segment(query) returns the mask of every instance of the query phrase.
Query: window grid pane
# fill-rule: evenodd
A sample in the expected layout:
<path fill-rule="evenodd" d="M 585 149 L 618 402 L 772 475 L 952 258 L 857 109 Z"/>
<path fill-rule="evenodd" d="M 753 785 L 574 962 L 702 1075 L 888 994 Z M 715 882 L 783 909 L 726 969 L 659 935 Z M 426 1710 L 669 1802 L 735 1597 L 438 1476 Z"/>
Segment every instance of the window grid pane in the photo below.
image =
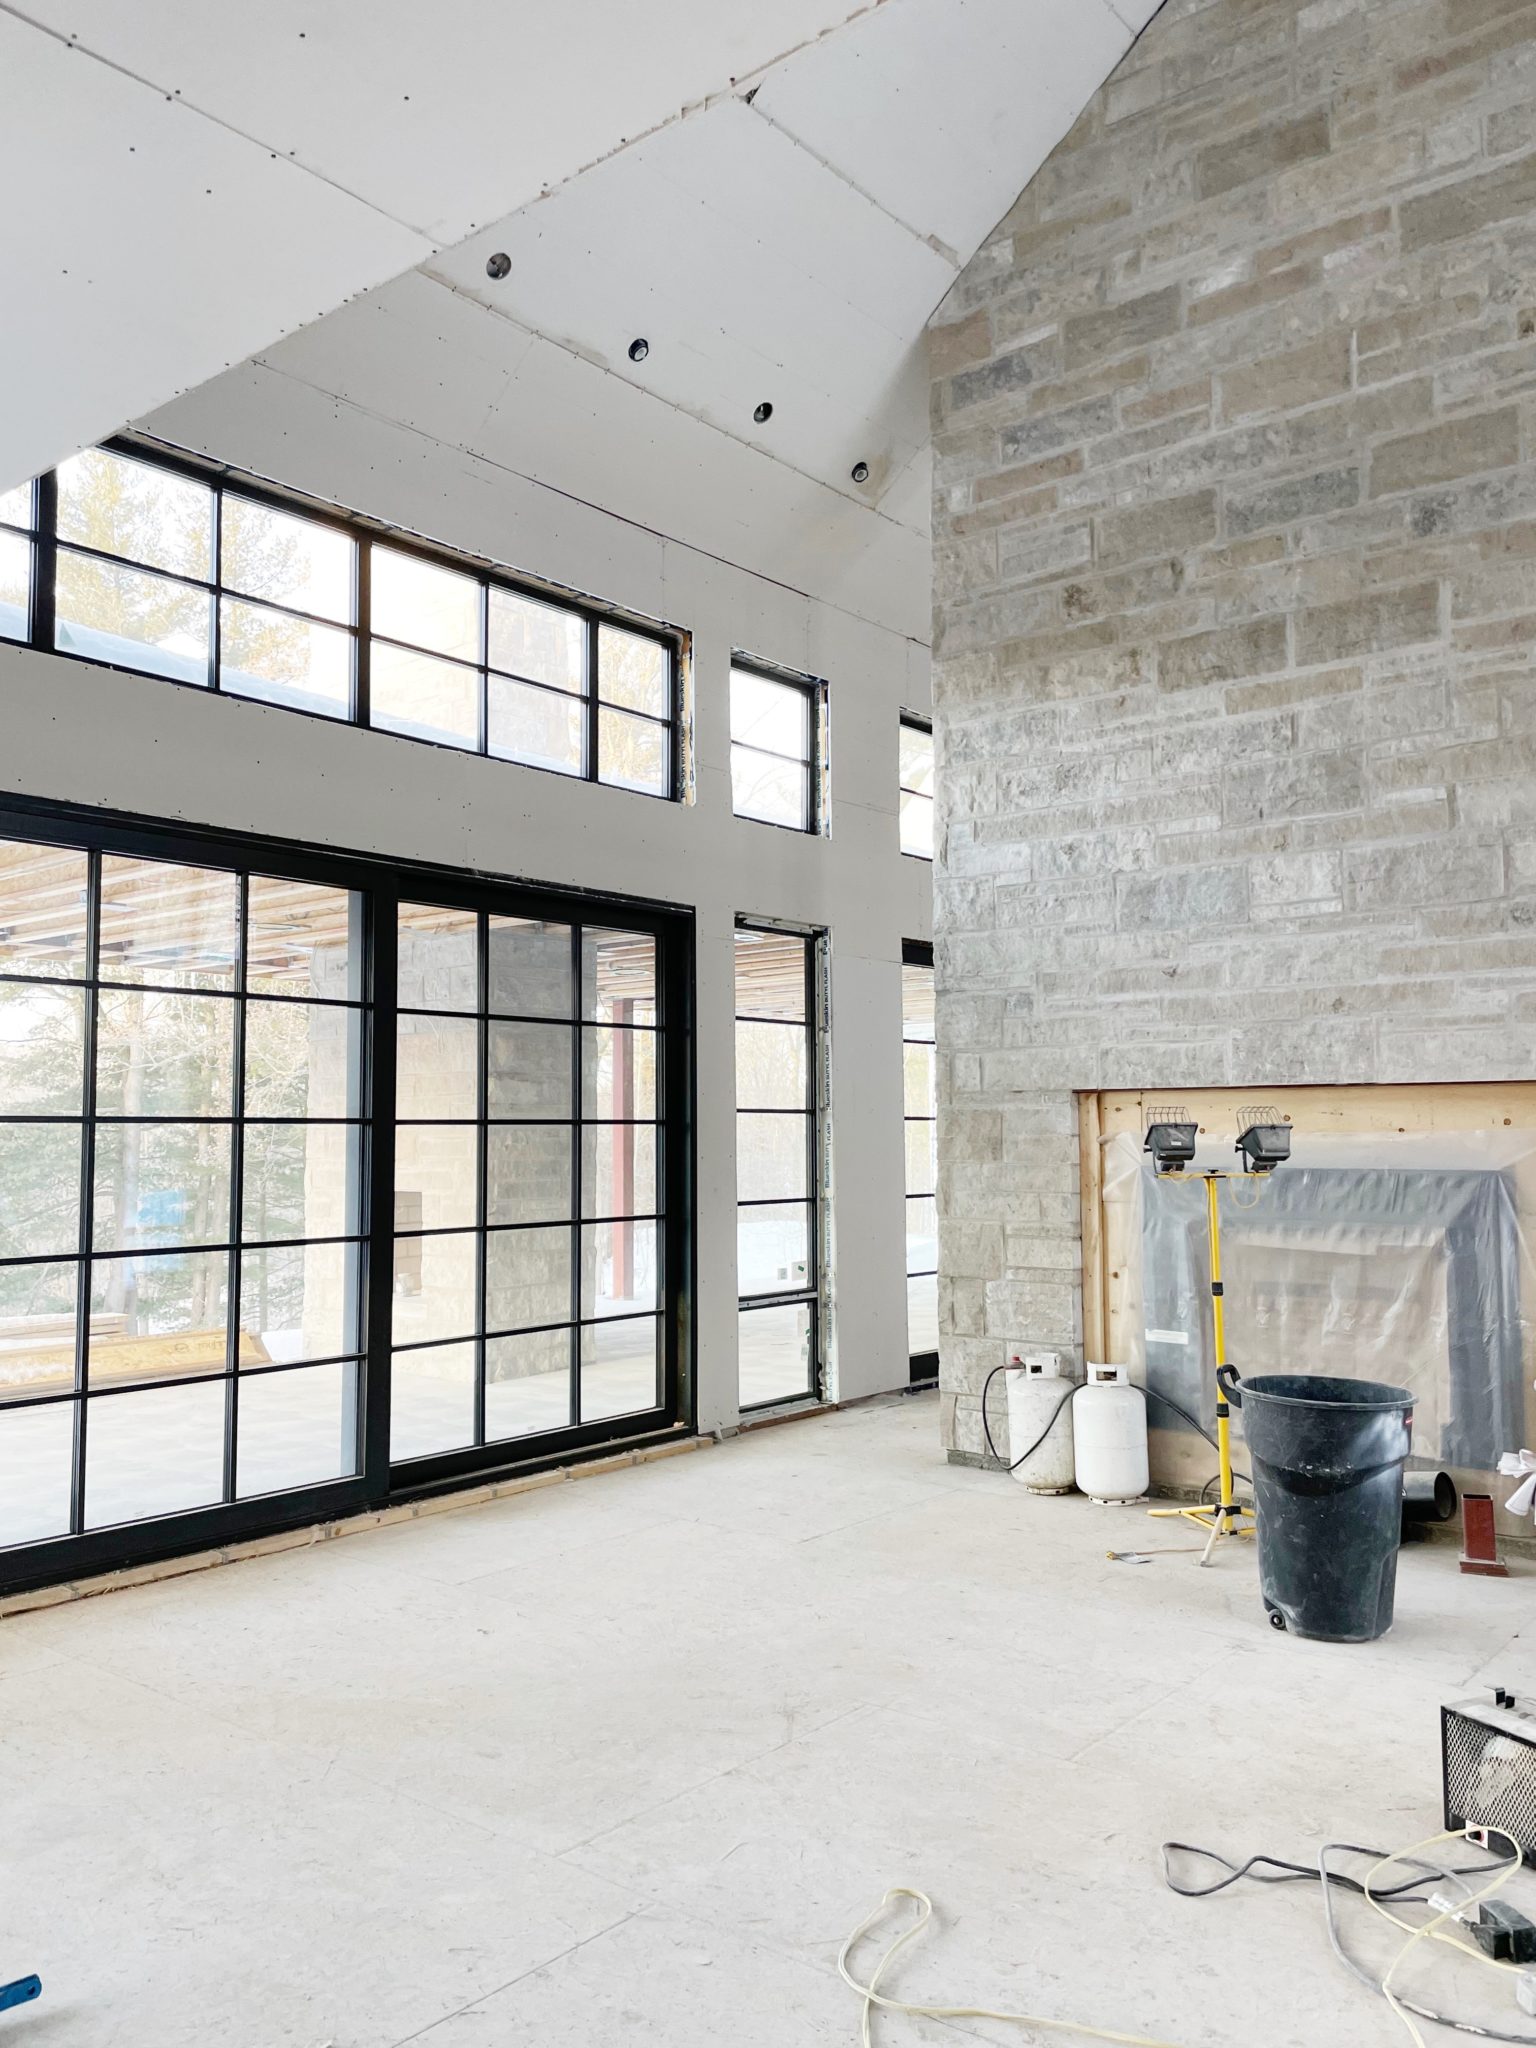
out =
<path fill-rule="evenodd" d="M 0 995 L 31 1007 L 7 1036 L 6 1096 L 68 1100 L 63 1121 L 0 1121 L 0 1181 L 28 1229 L 0 1233 L 0 1256 L 17 1259 L 66 1241 L 71 1255 L 0 1267 L 0 1404 L 42 1417 L 29 1436 L 52 1473 L 61 1440 L 72 1445 L 63 1496 L 45 1472 L 28 1486 L 48 1496 L 17 1541 L 77 1534 L 350 1476 L 360 1468 L 356 1361 L 361 1347 L 364 1254 L 358 1226 L 367 1131 L 358 1090 L 370 1010 L 361 1000 L 361 901 L 349 892 L 180 862 L 13 841 L 0 848 L 0 894 L 16 916 L 4 969 L 37 978 L 0 981 Z M 271 1379 L 250 1397 L 251 1439 L 242 1448 L 237 1380 Z M 272 985 L 327 991 L 328 1001 L 265 1000 Z M 312 1104 L 349 1111 L 348 1118 L 310 1115 Z M 253 1035 L 248 1013 L 270 1020 Z"/>
<path fill-rule="evenodd" d="M 392 1408 L 392 1460 L 407 1462 L 647 1410 L 660 1404 L 658 1311 L 663 1287 L 661 1070 L 666 1048 L 657 1005 L 658 944 L 650 934 L 459 911 L 402 903 L 398 947 L 402 1008 L 397 1038 L 394 1320 L 394 1382 L 404 1395 Z"/>
<path fill-rule="evenodd" d="M 817 941 L 805 935 L 738 925 L 735 937 L 738 1233 L 738 1399 L 743 1409 L 814 1396 L 819 1391 L 821 1295 L 819 1208 L 820 1146 L 816 1010 L 813 994 Z"/>
<path fill-rule="evenodd" d="M 516 589 L 469 562 L 455 562 L 401 540 L 373 541 L 344 511 L 328 517 L 264 500 L 255 484 L 203 476 L 192 464 L 102 447 L 73 458 L 56 472 L 54 538 L 57 544 L 51 650 L 188 684 L 675 801 L 681 752 L 677 698 L 678 646 L 673 634 L 615 621 L 581 605 Z M 0 494 L 0 639 L 35 641 L 39 606 L 34 604 L 36 487 L 29 485 Z"/>
<path fill-rule="evenodd" d="M 901 853 L 931 860 L 934 856 L 934 743 L 930 724 L 904 713 L 900 726 L 899 806 L 899 838 Z"/>
<path fill-rule="evenodd" d="M 811 681 L 774 676 L 733 664 L 730 679 L 732 803 L 737 816 L 802 832 L 821 830 L 818 750 L 821 686 Z"/>
<path fill-rule="evenodd" d="M 905 1221 L 909 1356 L 928 1359 L 937 1353 L 937 1063 L 934 1016 L 934 970 L 931 965 L 909 959 L 903 966 L 904 1137 L 906 1189 Z"/>

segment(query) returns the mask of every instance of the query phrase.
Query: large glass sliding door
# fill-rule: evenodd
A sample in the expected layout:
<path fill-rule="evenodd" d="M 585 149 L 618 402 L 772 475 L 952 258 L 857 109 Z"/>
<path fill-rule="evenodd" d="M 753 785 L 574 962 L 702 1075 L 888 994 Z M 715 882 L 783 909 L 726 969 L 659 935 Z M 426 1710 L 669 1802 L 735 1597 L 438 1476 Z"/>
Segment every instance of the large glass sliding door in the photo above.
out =
<path fill-rule="evenodd" d="M 689 929 L 675 913 L 559 899 L 337 857 L 20 808 L 0 813 L 0 1588 L 42 1582 L 375 1505 L 391 1493 L 672 1426 L 686 1363 Z"/>

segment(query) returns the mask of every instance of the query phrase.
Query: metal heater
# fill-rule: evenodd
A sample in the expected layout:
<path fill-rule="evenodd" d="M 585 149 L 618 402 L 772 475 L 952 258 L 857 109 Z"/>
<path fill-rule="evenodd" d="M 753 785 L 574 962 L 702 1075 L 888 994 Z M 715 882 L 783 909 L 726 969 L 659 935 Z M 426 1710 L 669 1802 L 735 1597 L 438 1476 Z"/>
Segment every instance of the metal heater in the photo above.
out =
<path fill-rule="evenodd" d="M 1475 1699 L 1441 1707 L 1444 1806 L 1447 1829 L 1489 1829 L 1518 1843 L 1526 1865 L 1536 1866 L 1536 1712 L 1518 1704 L 1514 1696 L 1500 1686 L 1490 1703 Z"/>

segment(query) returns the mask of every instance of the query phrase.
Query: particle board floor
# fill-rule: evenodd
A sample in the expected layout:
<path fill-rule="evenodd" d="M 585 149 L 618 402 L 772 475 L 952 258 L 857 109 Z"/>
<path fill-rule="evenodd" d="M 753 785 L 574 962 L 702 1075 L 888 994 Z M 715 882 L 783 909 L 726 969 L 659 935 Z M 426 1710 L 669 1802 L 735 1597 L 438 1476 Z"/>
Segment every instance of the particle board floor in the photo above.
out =
<path fill-rule="evenodd" d="M 0 1623 L 0 1977 L 40 1970 L 42 2002 L 0 2019 L 0 2039 L 21 2048 L 510 2048 L 794 2048 L 858 2042 L 858 2004 L 834 1975 L 839 1940 L 892 1883 L 932 1892 L 940 1922 L 892 1977 L 905 1995 L 1019 2007 L 1200 2045 L 1241 2037 L 1252 2048 L 1385 2048 L 1408 2035 L 1328 1957 L 1313 1887 L 1181 1902 L 1162 1889 L 1156 1848 L 1164 1837 L 1304 1857 L 1328 1834 L 1398 1848 L 1437 1828 L 1438 1703 L 1492 1682 L 1536 1689 L 1536 1658 L 1518 1636 L 1529 1584 L 1461 1579 L 1452 1552 L 1404 1553 L 1396 1631 L 1367 1649 L 1299 1643 L 1269 1630 L 1246 1552 L 1203 1574 L 1183 1555 L 1111 1565 L 1106 1549 L 1183 1540 L 1127 1511 L 1031 1498 L 1006 1479 L 944 1464 L 930 1395 L 753 1433 L 721 1448 Z M 892 2017 L 875 2023 L 882 2044 L 1070 2038 Z M 1465 2009 L 1518 2031 L 1520 2016 L 1454 1960 L 1433 1982 Z M 1350 1907 L 1348 1927 L 1368 1955 L 1389 1952 Z M 1536 1875 L 1513 1891 L 1536 1913 Z"/>

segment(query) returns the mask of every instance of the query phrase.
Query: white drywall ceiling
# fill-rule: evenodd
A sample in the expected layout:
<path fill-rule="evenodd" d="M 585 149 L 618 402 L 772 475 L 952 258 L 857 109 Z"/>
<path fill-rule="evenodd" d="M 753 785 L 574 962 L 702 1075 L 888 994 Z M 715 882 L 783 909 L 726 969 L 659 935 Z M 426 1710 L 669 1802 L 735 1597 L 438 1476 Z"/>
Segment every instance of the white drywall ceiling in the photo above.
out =
<path fill-rule="evenodd" d="M 871 0 L 550 0 L 246 0 L 228 7 L 197 0 L 0 0 L 0 71 L 7 109 L 0 125 L 0 177 L 10 198 L 0 230 L 0 271 L 12 315 L 0 327 L 0 388 L 26 396 L 0 413 L 0 488 L 7 487 L 401 271 L 735 81 L 877 3 Z"/>
<path fill-rule="evenodd" d="M 138 257 L 143 276 L 118 279 L 113 347 L 74 336 L 92 406 L 48 399 L 27 426 L 0 426 L 0 483 L 47 462 L 194 382 L 172 363 L 174 334 L 140 347 L 141 300 L 202 294 L 208 331 L 186 336 L 179 366 L 228 327 L 271 372 L 763 573 L 867 610 L 901 587 L 903 619 L 928 512 L 925 324 L 959 270 L 1116 62 L 1157 0 L 659 0 L 647 12 L 615 0 L 546 0 L 510 9 L 487 0 L 445 0 L 428 15 L 405 0 L 334 0 L 315 20 L 311 0 L 253 0 L 216 24 L 199 0 L 28 0 L 33 14 L 104 58 L 62 57 L 110 77 L 117 63 L 196 104 L 213 134 L 259 135 L 270 168 L 411 243 L 412 272 L 341 303 L 402 263 L 323 216 L 227 251 L 181 194 L 173 236 L 155 218 L 113 222 L 101 239 Z M 215 448 L 222 389 L 239 408 L 270 385 L 242 375 L 152 414 L 151 430 Z M 335 312 L 313 321 L 322 292 L 303 266 L 331 250 Z M 26 341 L 35 379 L 54 341 L 42 332 Z M 112 379 L 136 401 L 103 416 Z M 492 252 L 510 257 L 504 280 L 486 276 Z M 638 334 L 651 345 L 639 364 L 626 351 Z M 18 302 L 31 306 L 30 271 L 17 284 Z"/>

